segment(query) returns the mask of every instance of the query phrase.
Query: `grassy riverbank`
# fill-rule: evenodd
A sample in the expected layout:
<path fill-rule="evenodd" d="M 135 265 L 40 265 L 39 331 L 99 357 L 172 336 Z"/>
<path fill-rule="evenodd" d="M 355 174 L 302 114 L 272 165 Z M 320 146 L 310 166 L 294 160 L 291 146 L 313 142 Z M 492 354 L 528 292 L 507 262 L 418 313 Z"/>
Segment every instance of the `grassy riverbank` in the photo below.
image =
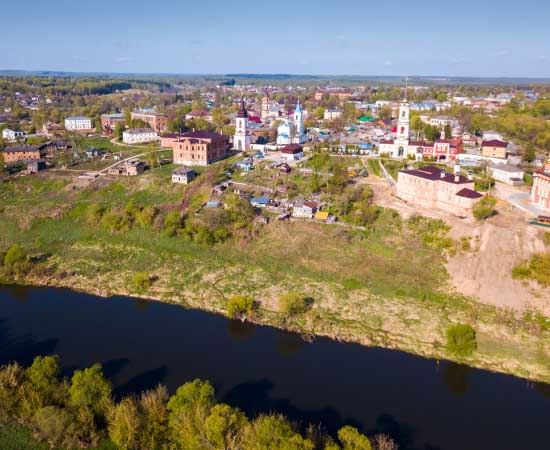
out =
<path fill-rule="evenodd" d="M 228 299 L 235 295 L 249 295 L 259 306 L 252 318 L 255 322 L 343 340 L 398 349 L 433 358 L 446 358 L 479 367 L 543 381 L 550 381 L 550 332 L 544 321 L 516 316 L 453 293 L 449 287 L 445 264 L 446 255 L 460 250 L 460 245 L 446 237 L 447 229 L 441 222 L 418 218 L 405 221 L 391 210 L 381 211 L 367 231 L 306 222 L 272 223 L 261 228 L 238 227 L 234 221 L 227 225 L 229 236 L 213 233 L 205 237 L 202 229 L 167 232 L 170 213 L 186 195 L 192 216 L 209 195 L 210 185 L 175 186 L 169 183 L 170 171 L 155 168 L 143 177 L 118 180 L 78 191 L 65 189 L 70 180 L 59 177 L 29 177 L 0 185 L 0 253 L 16 243 L 22 246 L 31 261 L 21 272 L 2 267 L 3 282 L 66 287 L 104 296 L 119 294 L 153 299 L 225 314 Z M 446 351 L 446 332 L 455 323 L 470 323 L 476 331 L 477 350 L 469 357 L 458 357 Z M 279 298 L 289 292 L 300 292 L 314 300 L 308 312 L 289 317 L 280 310 Z M 103 218 L 118 219 L 122 216 L 109 216 L 110 212 L 128 213 L 129 205 L 136 211 L 157 207 L 157 217 L 149 223 L 137 219 L 117 230 Z M 137 273 L 145 273 L 151 280 L 150 286 L 137 286 L 134 278 Z M 216 169 L 209 169 L 201 178 L 217 178 Z M 93 220 L 98 204 L 105 210 L 97 221 Z"/>

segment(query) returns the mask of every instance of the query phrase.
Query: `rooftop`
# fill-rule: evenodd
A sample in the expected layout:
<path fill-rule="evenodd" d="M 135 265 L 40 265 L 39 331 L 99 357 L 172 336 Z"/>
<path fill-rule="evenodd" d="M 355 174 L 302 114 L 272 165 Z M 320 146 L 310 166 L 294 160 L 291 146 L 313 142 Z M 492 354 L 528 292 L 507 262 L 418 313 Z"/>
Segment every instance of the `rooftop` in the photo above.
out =
<path fill-rule="evenodd" d="M 459 181 L 455 180 L 455 175 L 451 173 L 445 171 L 434 166 L 425 166 L 418 169 L 406 170 L 399 172 L 433 181 L 442 181 L 455 184 L 468 184 L 473 183 L 469 179 L 461 175 L 458 176 L 458 180 Z M 442 177 L 442 173 L 444 174 Z"/>

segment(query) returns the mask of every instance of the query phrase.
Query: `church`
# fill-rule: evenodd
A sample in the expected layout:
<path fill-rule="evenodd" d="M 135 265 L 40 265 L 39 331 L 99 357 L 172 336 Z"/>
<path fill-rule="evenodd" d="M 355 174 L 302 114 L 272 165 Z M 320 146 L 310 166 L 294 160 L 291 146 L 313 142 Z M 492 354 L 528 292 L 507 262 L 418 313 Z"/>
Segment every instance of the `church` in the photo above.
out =
<path fill-rule="evenodd" d="M 250 149 L 251 141 L 251 134 L 248 125 L 248 113 L 245 107 L 244 100 L 245 99 L 241 98 L 241 105 L 236 117 L 236 124 L 235 133 L 233 139 L 233 147 L 240 151 L 246 151 Z"/>
<path fill-rule="evenodd" d="M 387 154 L 393 158 L 402 158 L 421 159 L 423 152 L 424 144 L 410 141 L 410 105 L 406 96 L 400 104 L 397 128 L 397 137 L 394 139 L 381 141 L 379 145 L 379 154 Z"/>
<path fill-rule="evenodd" d="M 307 139 L 304 128 L 304 123 L 303 112 L 299 100 L 291 119 L 286 119 L 279 125 L 278 129 L 277 142 L 276 140 L 277 145 L 300 144 L 304 144 Z"/>

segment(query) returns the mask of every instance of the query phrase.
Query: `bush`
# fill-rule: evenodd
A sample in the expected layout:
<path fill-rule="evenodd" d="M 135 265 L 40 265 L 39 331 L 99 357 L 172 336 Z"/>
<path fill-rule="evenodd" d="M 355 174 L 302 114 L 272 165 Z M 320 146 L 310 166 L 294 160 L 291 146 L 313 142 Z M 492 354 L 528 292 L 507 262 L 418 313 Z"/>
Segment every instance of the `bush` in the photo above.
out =
<path fill-rule="evenodd" d="M 75 423 L 73 418 L 67 410 L 52 406 L 48 406 L 38 410 L 35 415 L 35 421 L 37 429 L 37 437 L 41 440 L 45 440 L 54 448 L 60 447 L 65 448 L 74 448 L 78 444 L 76 436 Z"/>
<path fill-rule="evenodd" d="M 238 318 L 245 317 L 253 312 L 254 308 L 254 303 L 253 299 L 249 296 L 234 296 L 228 300 L 226 307 L 228 317 L 233 318 Z"/>
<path fill-rule="evenodd" d="M 474 205 L 473 210 L 473 214 L 476 219 L 480 221 L 485 219 L 493 215 L 494 211 L 494 207 L 496 204 L 496 198 L 489 196 L 485 196 L 478 202 Z"/>
<path fill-rule="evenodd" d="M 513 278 L 518 279 L 531 279 L 536 281 L 544 287 L 550 286 L 550 252 L 545 254 L 535 254 L 532 258 L 526 265 L 520 265 L 513 268 L 512 273 Z"/>
<path fill-rule="evenodd" d="M 13 268 L 17 265 L 26 261 L 26 255 L 24 251 L 19 244 L 13 244 L 8 250 L 4 258 L 4 265 L 9 268 Z"/>
<path fill-rule="evenodd" d="M 132 280 L 134 287 L 140 291 L 145 291 L 149 289 L 151 285 L 151 280 L 150 275 L 144 272 L 138 272 L 133 275 Z"/>
<path fill-rule="evenodd" d="M 282 313 L 286 316 L 293 316 L 302 314 L 306 312 L 310 309 L 312 304 L 312 300 L 302 294 L 295 292 L 290 292 L 283 295 L 279 298 L 279 308 Z"/>
<path fill-rule="evenodd" d="M 476 334 L 474 329 L 468 324 L 457 324 L 448 328 L 447 333 L 447 351 L 453 355 L 463 357 L 470 356 L 477 348 Z"/>

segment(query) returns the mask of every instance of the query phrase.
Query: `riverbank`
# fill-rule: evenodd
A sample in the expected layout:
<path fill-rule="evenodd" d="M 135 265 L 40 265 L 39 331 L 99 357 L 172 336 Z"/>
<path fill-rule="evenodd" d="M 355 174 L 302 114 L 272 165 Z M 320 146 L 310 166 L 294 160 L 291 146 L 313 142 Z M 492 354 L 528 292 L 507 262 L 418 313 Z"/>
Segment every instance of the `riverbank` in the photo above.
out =
<path fill-rule="evenodd" d="M 196 182 L 185 187 L 170 184 L 170 172 L 154 169 L 137 179 L 119 179 L 105 186 L 91 186 L 80 191 L 69 189 L 70 180 L 48 174 L 18 180 L 14 183 L 0 185 L 0 228 L 0 250 L 5 251 L 15 244 L 21 245 L 33 264 L 18 276 L 6 275 L 6 282 L 40 286 L 64 287 L 103 296 L 126 295 L 171 303 L 225 315 L 228 299 L 236 295 L 250 296 L 258 306 L 253 322 L 299 332 L 307 336 L 316 335 L 343 341 L 396 349 L 430 358 L 455 360 L 476 367 L 514 375 L 533 380 L 550 381 L 550 327 L 546 318 L 482 304 L 454 291 L 446 267 L 449 255 L 461 253 L 461 244 L 447 236 L 450 228 L 441 221 L 414 216 L 406 219 L 391 209 L 380 209 L 368 230 L 356 230 L 309 222 L 284 223 L 275 221 L 260 227 L 238 224 L 239 211 L 229 218 L 222 209 L 195 214 L 208 198 L 217 177 L 223 175 L 224 166 L 211 166 Z M 476 330 L 477 348 L 471 357 L 459 358 L 446 352 L 447 329 L 457 323 L 468 323 Z M 300 292 L 314 302 L 308 312 L 288 318 L 281 311 L 279 298 L 290 292 Z M 182 197 L 191 210 L 184 224 L 170 214 L 182 204 Z M 139 288 L 133 280 L 137 273 L 150 278 L 150 286 Z"/>
<path fill-rule="evenodd" d="M 254 298 L 261 306 L 249 320 L 254 323 L 300 333 L 307 340 L 323 336 L 339 341 L 398 350 L 428 358 L 453 361 L 481 369 L 513 375 L 535 381 L 550 382 L 547 362 L 548 336 L 535 325 L 530 326 L 515 318 L 512 312 L 503 311 L 473 302 L 465 298 L 458 298 L 453 307 L 428 300 L 420 301 L 409 298 L 382 298 L 360 290 L 349 293 L 346 309 L 341 311 L 322 301 L 317 301 L 310 312 L 292 319 L 286 319 L 276 310 L 268 306 L 274 304 L 274 297 L 265 297 L 282 289 L 277 286 L 272 286 Z M 152 288 L 150 293 L 139 293 L 102 281 L 96 284 L 80 277 L 68 277 L 61 279 L 53 277 L 31 277 L 27 280 L 29 285 L 72 289 L 106 298 L 113 296 L 126 296 L 174 304 L 187 308 L 198 309 L 226 316 L 225 297 L 219 294 L 229 279 L 216 279 L 200 292 L 183 291 L 179 295 Z M 477 331 L 478 350 L 471 357 L 457 358 L 446 351 L 446 331 L 450 325 L 456 323 L 471 323 Z M 317 295 L 339 288 L 329 284 L 321 283 L 309 290 Z"/>

